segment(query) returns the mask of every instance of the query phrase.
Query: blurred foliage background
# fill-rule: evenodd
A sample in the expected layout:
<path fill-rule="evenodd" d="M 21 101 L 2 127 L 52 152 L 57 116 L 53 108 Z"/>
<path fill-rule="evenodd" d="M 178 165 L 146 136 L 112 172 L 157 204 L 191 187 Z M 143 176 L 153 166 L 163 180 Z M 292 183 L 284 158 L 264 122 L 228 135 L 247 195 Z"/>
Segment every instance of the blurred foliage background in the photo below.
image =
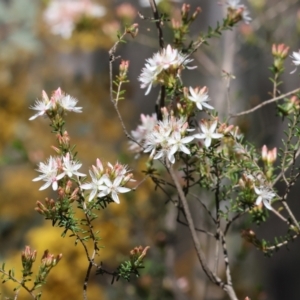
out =
<path fill-rule="evenodd" d="M 139 23 L 139 34 L 134 40 L 129 38 L 127 44 L 122 44 L 117 53 L 130 61 L 130 82 L 127 87 L 126 100 L 120 103 L 119 107 L 129 131 L 137 126 L 139 113 L 153 113 L 157 89 L 146 98 L 136 79 L 146 59 L 159 49 L 154 24 L 138 17 L 137 10 L 146 16 L 153 16 L 146 1 L 123 1 L 95 0 L 93 11 L 99 11 L 96 15 L 83 15 L 76 17 L 67 11 L 55 11 L 52 15 L 64 20 L 55 31 L 45 15 L 52 1 L 30 0 L 0 0 L 0 246 L 0 261 L 6 261 L 7 266 L 18 271 L 21 264 L 20 253 L 26 244 L 38 250 L 38 260 L 46 248 L 53 254 L 63 253 L 63 258 L 50 276 L 43 293 L 43 299 L 82 299 L 82 286 L 87 265 L 83 249 L 74 246 L 73 238 L 60 238 L 61 230 L 53 227 L 34 211 L 35 202 L 51 196 L 50 189 L 42 192 L 38 191 L 39 185 L 31 181 L 37 174 L 34 170 L 38 162 L 43 161 L 53 152 L 50 147 L 55 144 L 55 136 L 51 135 L 47 120 L 40 118 L 32 122 L 27 119 L 34 113 L 27 108 L 40 96 L 43 89 L 49 94 L 58 87 L 79 100 L 79 106 L 83 106 L 83 114 L 67 115 L 67 127 L 72 143 L 77 145 L 78 157 L 84 164 L 84 173 L 99 158 L 103 161 L 128 163 L 138 181 L 143 179 L 142 169 L 144 161 L 136 162 L 127 149 L 128 144 L 109 99 L 108 60 L 108 50 L 116 40 L 117 30 L 122 31 L 124 23 Z M 113 270 L 135 245 L 151 246 L 150 257 L 141 278 L 130 283 L 116 283 L 110 286 L 110 278 L 94 276 L 89 287 L 89 299 L 223 299 L 224 295 L 207 283 L 196 262 L 187 229 L 176 223 L 176 211 L 153 191 L 153 184 L 149 180 L 133 193 L 122 197 L 120 205 L 111 205 L 101 213 L 97 222 L 102 240 L 100 244 L 104 246 L 98 259 Z M 231 95 L 235 112 L 248 108 L 268 98 L 271 84 L 268 80 L 268 68 L 271 64 L 271 44 L 284 42 L 297 51 L 300 27 L 300 13 L 298 1 L 248 0 L 254 21 L 249 25 L 241 24 L 237 29 L 227 33 L 220 39 L 213 39 L 209 47 L 203 47 L 193 57 L 199 66 L 196 73 L 184 75 L 190 85 L 208 85 L 213 103 L 226 115 L 226 82 L 222 81 L 222 70 L 234 73 L 237 79 L 232 82 Z M 246 254 L 255 250 L 241 241 L 238 232 L 232 235 L 231 249 L 236 258 L 232 259 L 234 275 L 241 297 L 248 295 L 256 299 L 281 299 L 274 283 L 282 281 L 276 277 L 272 277 L 268 271 L 276 269 L 278 273 L 291 274 L 288 270 L 282 269 L 276 258 L 272 268 L 268 262 L 264 271 L 260 269 L 265 262 L 255 268 L 252 263 L 256 256 Z M 271 148 L 277 144 L 281 137 L 276 133 L 283 128 L 275 117 L 275 107 L 273 111 L 268 108 L 251 117 L 235 120 L 244 131 L 249 139 L 259 147 L 265 142 Z M 198 33 L 222 18 L 225 1 L 192 0 L 191 7 L 201 6 L 203 12 L 192 28 L 191 35 Z M 166 1 L 160 1 L 159 8 L 175 19 L 180 15 L 180 1 Z M 287 91 L 299 83 L 298 78 L 287 75 L 283 88 Z M 171 42 L 172 36 L 169 24 L 165 24 L 165 40 Z M 6 284 L 0 288 L 2 295 L 10 295 L 10 285 Z M 29 299 L 26 294 L 20 294 L 19 299 Z M 207 256 L 212 251 L 207 242 Z M 70 36 L 70 21 L 73 25 Z"/>

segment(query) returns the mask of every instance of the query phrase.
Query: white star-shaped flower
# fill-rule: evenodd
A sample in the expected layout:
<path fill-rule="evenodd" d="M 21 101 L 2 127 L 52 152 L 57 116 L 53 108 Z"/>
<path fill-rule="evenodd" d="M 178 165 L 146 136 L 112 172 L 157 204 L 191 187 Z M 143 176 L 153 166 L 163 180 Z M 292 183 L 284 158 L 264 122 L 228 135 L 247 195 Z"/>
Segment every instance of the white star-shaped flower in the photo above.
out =
<path fill-rule="evenodd" d="M 242 4 L 240 4 L 240 0 L 228 0 L 227 2 L 227 6 L 235 10 L 242 9 L 242 18 L 245 23 L 248 24 L 251 22 L 252 18 L 251 19 L 250 14 L 246 6 Z"/>
<path fill-rule="evenodd" d="M 170 69 L 172 73 L 176 72 L 179 77 L 179 71 L 185 68 L 192 69 L 196 67 L 186 66 L 193 60 L 188 58 L 176 49 L 171 47 L 169 44 L 168 46 L 152 56 L 152 58 L 147 59 L 145 66 L 142 70 L 142 72 L 138 79 L 141 83 L 141 88 L 147 88 L 146 95 L 151 91 L 152 86 L 164 80 L 161 75 L 163 71 L 167 72 Z"/>
<path fill-rule="evenodd" d="M 61 107 L 65 110 L 67 111 L 71 111 L 77 113 L 81 113 L 82 111 L 82 107 L 76 107 L 78 100 L 73 97 L 72 97 L 69 95 L 65 95 L 61 97 L 58 102 L 60 106 Z"/>
<path fill-rule="evenodd" d="M 36 100 L 36 101 L 34 105 L 29 107 L 30 109 L 38 111 L 36 114 L 29 118 L 30 121 L 35 119 L 40 116 L 45 115 L 47 111 L 51 108 L 51 102 L 46 102 L 42 100 Z"/>
<path fill-rule="evenodd" d="M 256 205 L 260 205 L 262 201 L 264 205 L 267 209 L 272 210 L 272 205 L 271 207 L 270 203 L 275 196 L 277 195 L 274 193 L 268 188 L 264 186 L 259 187 L 261 188 L 254 187 L 255 192 L 258 196 L 255 203 Z"/>
<path fill-rule="evenodd" d="M 92 190 L 89 196 L 89 201 L 93 200 L 97 193 L 99 193 L 100 189 L 98 188 L 103 185 L 103 177 L 102 175 L 99 179 L 97 172 L 94 173 L 94 172 L 90 170 L 89 172 L 92 180 L 91 182 L 83 184 L 80 187 L 83 189 L 88 190 Z"/>
<path fill-rule="evenodd" d="M 121 182 L 122 182 L 123 176 L 119 176 L 114 179 L 114 181 L 112 181 L 107 177 L 105 176 L 103 179 L 103 185 L 99 186 L 99 190 L 101 190 L 101 191 L 98 195 L 98 197 L 104 197 L 108 195 L 110 193 L 113 200 L 113 201 L 119 204 L 120 202 L 118 195 L 118 193 L 125 193 L 130 191 L 132 189 L 120 186 Z"/>
<path fill-rule="evenodd" d="M 206 91 L 206 87 L 205 87 L 201 89 L 197 88 L 193 89 L 192 87 L 189 88 L 190 94 L 190 96 L 188 96 L 188 99 L 194 102 L 199 110 L 203 110 L 203 107 L 205 107 L 209 109 L 213 109 L 214 108 L 207 103 L 209 101 L 209 97 Z"/>
<path fill-rule="evenodd" d="M 168 142 L 170 146 L 170 148 L 167 155 L 170 162 L 173 164 L 175 163 L 175 158 L 174 154 L 179 151 L 183 152 L 189 155 L 191 154 L 190 151 L 185 145 L 186 144 L 190 143 L 194 138 L 194 136 L 192 136 L 182 137 L 180 133 L 179 132 L 175 132 L 170 138 Z"/>
<path fill-rule="evenodd" d="M 37 177 L 33 179 L 33 181 L 37 181 L 42 180 L 47 182 L 38 190 L 43 190 L 47 188 L 51 185 L 52 185 L 53 190 L 57 190 L 58 186 L 58 181 L 64 177 L 65 173 L 64 172 L 59 174 L 58 173 L 58 162 L 59 158 L 53 158 L 51 155 L 50 157 L 47 162 L 48 163 L 44 163 L 40 162 L 39 165 L 38 172 L 43 173 Z"/>
<path fill-rule="evenodd" d="M 292 52 L 294 53 L 290 56 L 293 60 L 292 61 L 296 67 L 295 70 L 292 71 L 291 74 L 295 73 L 297 69 L 297 68 L 300 64 L 300 49 L 299 52 Z"/>
<path fill-rule="evenodd" d="M 70 157 L 70 153 L 67 153 L 65 157 L 63 157 L 63 170 L 66 175 L 70 178 L 74 175 L 79 176 L 86 176 L 86 174 L 81 173 L 77 171 L 82 165 L 81 163 L 76 163 L 76 162 L 71 160 Z"/>
<path fill-rule="evenodd" d="M 197 134 L 194 135 L 195 138 L 200 139 L 205 139 L 204 143 L 207 148 L 210 147 L 213 138 L 214 139 L 219 139 L 223 137 L 223 134 L 217 133 L 215 131 L 217 127 L 217 121 L 216 121 L 209 127 L 203 123 L 200 124 L 201 129 L 203 133 Z"/>

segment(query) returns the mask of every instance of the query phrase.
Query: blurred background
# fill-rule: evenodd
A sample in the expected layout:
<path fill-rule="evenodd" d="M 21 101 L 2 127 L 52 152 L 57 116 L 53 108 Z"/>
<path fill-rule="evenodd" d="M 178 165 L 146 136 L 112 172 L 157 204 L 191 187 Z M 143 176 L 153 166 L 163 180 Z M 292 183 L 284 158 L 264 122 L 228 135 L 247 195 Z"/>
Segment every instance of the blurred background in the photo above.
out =
<path fill-rule="evenodd" d="M 128 37 L 126 44 L 121 44 L 116 53 L 130 62 L 129 75 L 130 82 L 127 86 L 126 99 L 118 104 L 128 131 L 134 130 L 138 124 L 140 113 L 153 114 L 158 90 L 154 89 L 146 97 L 137 80 L 146 59 L 159 49 L 156 29 L 153 22 L 141 19 L 136 12 L 148 17 L 153 17 L 147 0 L 124 1 L 118 0 L 68 0 L 0 0 L 0 246 L 0 262 L 5 261 L 8 268 L 13 268 L 20 274 L 21 259 L 19 254 L 26 244 L 38 251 L 38 260 L 46 248 L 53 254 L 63 253 L 63 259 L 53 271 L 43 291 L 43 299 L 82 299 L 82 286 L 87 265 L 83 249 L 74 246 L 74 239 L 60 237 L 62 230 L 53 227 L 34 211 L 36 201 L 53 196 L 50 189 L 38 192 L 40 185 L 31 180 L 37 176 L 36 165 L 54 152 L 50 147 L 56 143 L 46 119 L 28 120 L 34 113 L 28 109 L 44 90 L 49 94 L 58 87 L 78 100 L 83 109 L 83 114 L 68 114 L 66 126 L 73 144 L 77 145 L 78 157 L 85 164 L 81 171 L 87 173 L 89 166 L 95 163 L 96 158 L 113 163 L 117 161 L 128 164 L 137 180 L 142 180 L 145 160 L 135 161 L 128 149 L 128 144 L 109 98 L 108 51 L 117 39 L 117 32 L 123 30 L 125 24 L 139 23 L 139 33 L 135 39 Z M 102 240 L 100 244 L 104 246 L 98 259 L 108 268 L 113 269 L 125 258 L 134 246 L 152 246 L 141 277 L 129 283 L 118 282 L 111 286 L 109 277 L 93 276 L 89 288 L 89 299 L 137 299 L 179 299 L 227 299 L 224 294 L 208 282 L 198 264 L 188 230 L 176 222 L 176 209 L 167 203 L 165 197 L 153 191 L 154 185 L 148 180 L 134 194 L 122 195 L 120 205 L 111 205 L 102 212 L 97 222 Z M 298 0 L 251 0 L 244 2 L 250 10 L 253 21 L 248 25 L 241 23 L 233 30 L 224 34 L 221 38 L 213 38 L 208 46 L 204 46 L 194 54 L 194 63 L 199 66 L 196 70 L 182 74 L 189 86 L 207 85 L 212 103 L 220 112 L 221 119 L 229 113 L 226 101 L 228 82 L 222 78 L 222 70 L 234 74 L 236 78 L 230 82 L 231 113 L 235 113 L 252 107 L 269 98 L 272 85 L 268 78 L 271 74 L 268 69 L 272 63 L 271 47 L 273 43 L 284 43 L 290 46 L 292 51 L 298 51 L 300 27 L 300 5 Z M 300 244 L 296 241 L 288 249 L 283 249 L 270 260 L 240 239 L 240 228 L 236 227 L 230 236 L 229 247 L 235 285 L 241 300 L 248 296 L 252 299 L 265 300 L 299 299 L 300 281 L 298 274 Z M 259 149 L 264 144 L 271 148 L 280 146 L 284 125 L 276 115 L 275 105 L 270 105 L 252 115 L 232 120 Z M 225 1 L 211 0 L 190 0 L 191 12 L 199 5 L 203 10 L 191 29 L 190 38 L 212 26 L 226 14 Z M 299 77 L 288 73 L 293 69 L 290 58 L 286 60 L 286 71 L 281 88 L 284 93 L 299 86 Z M 182 1 L 160 0 L 159 9 L 175 19 L 179 19 Z M 256 233 L 266 236 L 281 232 L 279 224 L 272 222 L 255 229 Z M 10 284 L 0 285 L 1 297 L 12 296 Z M 165 23 L 165 43 L 172 43 L 171 24 Z M 295 197 L 290 199 L 292 207 L 299 212 L 299 191 L 295 188 Z M 208 259 L 213 259 L 211 244 L 203 239 Z M 30 299 L 23 292 L 18 299 Z M 194 217 L 202 218 L 201 212 Z M 118 71 L 118 60 L 114 67 Z"/>

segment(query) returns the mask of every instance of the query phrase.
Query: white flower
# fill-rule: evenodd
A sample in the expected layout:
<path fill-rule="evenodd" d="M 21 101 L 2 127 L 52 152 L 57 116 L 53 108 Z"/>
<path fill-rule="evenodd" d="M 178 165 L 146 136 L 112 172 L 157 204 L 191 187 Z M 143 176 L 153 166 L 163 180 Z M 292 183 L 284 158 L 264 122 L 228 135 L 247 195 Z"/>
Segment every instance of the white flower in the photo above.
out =
<path fill-rule="evenodd" d="M 76 162 L 71 160 L 70 157 L 70 153 L 67 153 L 65 157 L 63 157 L 63 170 L 66 175 L 70 178 L 74 175 L 79 176 L 86 176 L 86 174 L 81 173 L 77 171 L 82 165 L 82 164 Z"/>
<path fill-rule="evenodd" d="M 295 73 L 297 69 L 297 68 L 300 64 L 300 49 L 299 52 L 293 52 L 293 53 L 290 57 L 294 60 L 292 61 L 296 67 L 295 70 L 292 71 L 291 74 Z"/>
<path fill-rule="evenodd" d="M 171 147 L 168 153 L 168 158 L 170 162 L 174 164 L 175 163 L 175 159 L 174 154 L 179 151 L 183 152 L 189 155 L 191 154 L 190 151 L 190 150 L 184 145 L 189 143 L 195 138 L 192 136 L 182 137 L 180 133 L 179 132 L 175 132 L 171 137 L 168 142 Z"/>
<path fill-rule="evenodd" d="M 180 151 L 190 155 L 190 151 L 185 145 L 192 141 L 195 138 L 192 136 L 186 136 L 187 132 L 193 130 L 188 128 L 188 123 L 184 117 L 177 119 L 173 116 L 169 116 L 168 114 L 164 114 L 164 117 L 162 121 L 158 121 L 156 125 L 150 133 L 146 137 L 144 143 L 144 153 L 150 152 L 150 158 L 157 159 L 163 158 L 167 158 L 171 163 L 175 163 L 175 153 Z"/>
<path fill-rule="evenodd" d="M 152 58 L 147 59 L 145 66 L 142 70 L 142 72 L 138 79 L 141 83 L 141 88 L 147 88 L 145 95 L 149 94 L 150 91 L 153 85 L 159 83 L 164 83 L 166 75 L 168 75 L 167 71 L 172 71 L 172 73 L 177 72 L 177 76 L 179 76 L 179 71 L 185 68 L 192 69 L 196 67 L 190 67 L 186 65 L 192 61 L 192 59 L 188 59 L 185 55 L 181 54 L 177 49 L 173 49 L 169 44 L 167 47 L 161 50 L 161 52 L 155 53 Z"/>
<path fill-rule="evenodd" d="M 99 178 L 97 173 L 93 172 L 90 169 L 89 173 L 92 179 L 93 180 L 89 183 L 82 184 L 80 187 L 83 189 L 90 190 L 92 190 L 89 197 L 89 201 L 93 200 L 96 195 L 99 191 L 100 190 L 99 187 L 103 185 L 103 176 L 99 176 L 101 177 Z"/>
<path fill-rule="evenodd" d="M 48 159 L 47 163 L 44 163 L 40 162 L 39 165 L 38 172 L 43 173 L 37 177 L 33 179 L 33 181 L 37 181 L 42 180 L 47 182 L 38 190 L 43 190 L 47 188 L 51 185 L 52 185 L 53 190 L 57 190 L 58 186 L 58 181 L 64 177 L 66 173 L 62 173 L 58 174 L 59 170 L 59 166 L 61 162 L 60 158 L 53 158 L 51 155 L 49 159 Z"/>
<path fill-rule="evenodd" d="M 113 182 L 107 177 L 105 176 L 103 179 L 103 181 L 104 185 L 99 186 L 99 190 L 101 190 L 101 191 L 98 195 L 98 197 L 104 197 L 108 195 L 110 193 L 113 200 L 113 201 L 119 204 L 120 203 L 118 195 L 118 193 L 125 193 L 130 191 L 131 189 L 124 187 L 120 186 L 120 185 L 122 181 L 123 177 L 121 176 L 116 177 Z"/>
<path fill-rule="evenodd" d="M 78 113 L 82 113 L 82 107 L 76 107 L 78 100 L 74 98 L 67 94 L 63 93 L 61 89 L 59 88 L 52 93 L 50 99 L 45 91 L 42 91 L 42 100 L 36 100 L 35 104 L 34 105 L 29 107 L 31 109 L 39 111 L 33 116 L 28 120 L 33 120 L 39 116 L 45 115 L 48 111 L 49 111 L 55 114 L 59 112 L 62 113 L 59 110 L 60 107 L 63 111 L 70 111 Z"/>
<path fill-rule="evenodd" d="M 233 9 L 237 9 L 241 6 L 240 1 L 241 0 L 228 0 L 227 3 L 228 7 L 232 8 Z"/>
<path fill-rule="evenodd" d="M 47 111 L 51 108 L 51 101 L 47 102 L 44 100 L 36 100 L 35 104 L 34 105 L 29 107 L 31 109 L 36 110 L 39 112 L 29 118 L 29 120 L 33 120 L 40 116 L 45 115 Z"/>
<path fill-rule="evenodd" d="M 163 130 L 163 128 L 159 127 L 158 128 L 147 136 L 144 145 L 144 152 L 146 153 L 151 152 L 149 157 L 154 157 L 154 159 L 158 159 L 162 157 L 163 152 L 160 152 L 160 155 L 155 155 L 157 148 L 167 149 L 168 145 L 168 141 L 171 131 L 171 129 L 168 131 Z"/>
<path fill-rule="evenodd" d="M 210 147 L 213 138 L 214 139 L 218 139 L 223 137 L 223 134 L 217 133 L 215 133 L 215 131 L 217 127 L 217 121 L 216 121 L 209 127 L 203 123 L 200 124 L 201 129 L 203 133 L 199 134 L 195 134 L 194 137 L 198 139 L 205 139 L 204 143 L 207 148 Z"/>
<path fill-rule="evenodd" d="M 250 18 L 250 13 L 248 9 L 244 6 L 243 7 L 242 18 L 245 23 L 245 24 L 249 24 L 252 20 L 251 16 Z"/>
<path fill-rule="evenodd" d="M 258 196 L 255 203 L 256 205 L 260 205 L 261 203 L 262 202 L 267 209 L 272 210 L 272 208 L 270 204 L 271 200 L 277 195 L 274 193 L 268 188 L 264 186 L 260 186 L 260 188 L 258 188 L 254 186 L 254 188 L 255 192 Z"/>
<path fill-rule="evenodd" d="M 173 49 L 170 44 L 166 48 L 162 49 L 161 53 L 157 53 L 155 57 L 155 61 L 157 62 L 157 68 L 159 72 L 163 69 L 165 70 L 175 65 L 175 66 L 180 64 L 181 63 L 180 59 L 181 55 L 178 51 L 177 49 Z"/>
<path fill-rule="evenodd" d="M 107 168 L 104 168 L 100 160 L 97 158 L 96 166 L 92 166 L 92 170 L 89 171 L 92 181 L 88 183 L 83 184 L 79 187 L 86 190 L 91 190 L 89 197 L 89 201 L 93 200 L 97 194 L 98 197 L 103 197 L 111 193 L 112 197 L 115 202 L 119 203 L 117 193 L 124 193 L 131 190 L 122 186 L 130 181 L 136 181 L 132 179 L 132 174 L 128 172 L 127 166 L 119 163 L 113 165 L 109 163 Z"/>
<path fill-rule="evenodd" d="M 106 14 L 106 10 L 104 7 L 97 4 L 93 4 L 90 0 L 52 0 L 45 11 L 43 16 L 45 22 L 49 25 L 50 29 L 53 34 L 60 35 L 66 39 L 71 37 L 72 33 L 75 28 L 76 24 L 84 15 L 94 17 L 101 17 Z"/>
<path fill-rule="evenodd" d="M 133 131 L 131 131 L 131 134 L 134 140 L 138 142 L 139 144 L 143 144 L 148 134 L 153 131 L 154 127 L 157 123 L 157 119 L 156 114 L 152 114 L 152 116 L 148 115 L 141 114 L 140 118 L 141 120 L 141 125 L 138 125 L 137 129 Z M 130 146 L 129 149 L 135 153 L 139 153 L 142 149 L 138 144 L 132 141 L 129 142 Z"/>
<path fill-rule="evenodd" d="M 75 112 L 77 113 L 81 113 L 82 111 L 82 107 L 76 107 L 78 100 L 74 98 L 67 94 L 65 95 L 63 95 L 58 101 L 58 103 L 64 110 L 69 111 Z"/>
<path fill-rule="evenodd" d="M 204 109 L 203 108 L 202 106 L 203 106 L 209 109 L 213 109 L 214 108 L 207 103 L 209 101 L 209 97 L 207 93 L 207 89 L 208 88 L 204 87 L 201 89 L 197 88 L 193 89 L 191 86 L 189 89 L 190 93 L 190 96 L 188 96 L 188 99 L 196 103 L 197 108 L 200 110 Z"/>
<path fill-rule="evenodd" d="M 245 23 L 248 24 L 252 21 L 252 17 L 251 19 L 250 14 L 246 6 L 242 4 L 240 4 L 240 0 L 228 0 L 227 3 L 227 7 L 228 7 L 234 10 L 242 10 L 242 18 Z"/>
<path fill-rule="evenodd" d="M 146 63 L 145 68 L 142 69 L 142 72 L 138 79 L 141 83 L 141 85 L 140 85 L 142 89 L 147 87 L 147 89 L 145 93 L 145 95 L 148 95 L 151 89 L 153 84 L 156 80 L 156 72 L 151 70 L 151 67 L 148 63 L 147 65 Z"/>

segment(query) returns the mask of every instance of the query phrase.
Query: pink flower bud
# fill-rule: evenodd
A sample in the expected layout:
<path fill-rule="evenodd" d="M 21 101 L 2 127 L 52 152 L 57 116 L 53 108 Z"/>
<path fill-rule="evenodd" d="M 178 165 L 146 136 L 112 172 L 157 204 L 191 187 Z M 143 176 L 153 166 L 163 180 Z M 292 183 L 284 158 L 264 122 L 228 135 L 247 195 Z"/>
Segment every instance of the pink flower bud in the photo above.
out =
<path fill-rule="evenodd" d="M 268 164 L 272 164 L 276 161 L 277 155 L 277 149 L 276 147 L 272 149 L 273 150 L 268 151 L 267 160 Z"/>
<path fill-rule="evenodd" d="M 171 20 L 172 26 L 172 28 L 178 30 L 181 26 L 181 25 L 180 21 L 173 19 Z"/>
<path fill-rule="evenodd" d="M 200 7 L 197 7 L 191 18 L 193 20 L 195 20 L 199 13 L 202 11 Z"/>
<path fill-rule="evenodd" d="M 266 145 L 265 144 L 262 148 L 262 159 L 265 163 L 267 160 L 268 154 L 268 150 Z"/>
<path fill-rule="evenodd" d="M 187 18 L 190 10 L 190 5 L 185 3 L 182 5 L 181 12 L 182 18 Z"/>

